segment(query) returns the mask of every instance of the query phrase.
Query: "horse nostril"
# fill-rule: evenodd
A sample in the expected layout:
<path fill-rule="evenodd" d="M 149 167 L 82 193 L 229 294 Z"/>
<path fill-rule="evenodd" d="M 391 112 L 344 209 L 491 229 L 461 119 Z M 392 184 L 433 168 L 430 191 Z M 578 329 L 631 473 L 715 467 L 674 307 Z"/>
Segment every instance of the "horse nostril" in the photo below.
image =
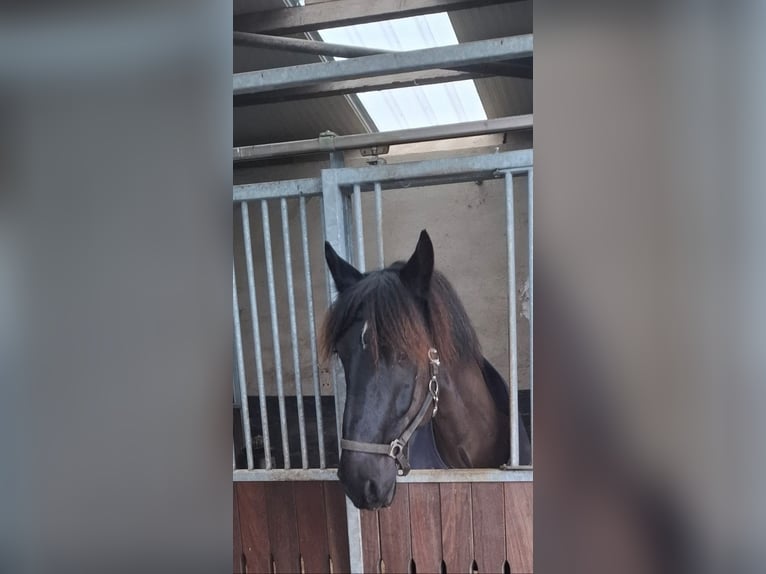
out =
<path fill-rule="evenodd" d="M 378 489 L 375 483 L 371 480 L 367 480 L 364 484 L 364 492 L 366 501 L 371 504 L 375 504 L 378 500 Z"/>

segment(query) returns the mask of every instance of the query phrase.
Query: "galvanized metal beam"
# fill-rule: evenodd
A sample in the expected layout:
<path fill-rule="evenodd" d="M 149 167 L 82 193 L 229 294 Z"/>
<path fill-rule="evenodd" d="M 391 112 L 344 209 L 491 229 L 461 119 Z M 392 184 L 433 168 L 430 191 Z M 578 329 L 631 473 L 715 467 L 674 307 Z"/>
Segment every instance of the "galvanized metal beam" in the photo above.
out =
<path fill-rule="evenodd" d="M 251 184 L 237 185 L 233 187 L 233 201 L 244 201 L 288 197 L 295 197 L 321 195 L 321 181 L 317 178 L 304 178 L 306 179 L 286 180 Z"/>
<path fill-rule="evenodd" d="M 237 147 L 233 148 L 233 159 L 235 163 L 246 161 L 267 159 L 336 150 L 348 150 L 379 146 L 439 140 L 529 129 L 533 129 L 533 114 L 523 115 L 459 123 L 365 134 L 339 135 L 313 139 Z M 304 180 L 300 185 L 283 182 L 274 185 L 287 186 L 278 191 L 299 195 L 321 193 L 319 181 Z M 254 198 L 246 186 L 236 186 L 235 191 L 235 200 Z"/>
<path fill-rule="evenodd" d="M 499 76 L 532 79 L 533 70 L 531 58 L 526 58 L 517 62 L 511 63 L 500 62 L 477 64 L 459 67 L 448 70 L 433 70 L 412 72 L 379 78 L 324 83 L 318 85 L 265 92 L 234 97 L 234 106 L 243 106 L 356 93 L 379 90 L 464 80 L 484 76 Z M 260 48 L 311 54 L 333 57 L 352 58 L 395 52 L 390 50 L 383 50 L 337 44 L 311 40 L 238 32 L 233 32 L 234 44 Z"/>
<path fill-rule="evenodd" d="M 383 76 L 381 77 L 322 83 L 309 86 L 235 96 L 233 103 L 234 107 L 239 107 L 308 99 L 322 97 L 338 96 L 406 87 L 427 85 L 474 79 L 485 75 L 450 70 L 434 69 Z"/>
<path fill-rule="evenodd" d="M 533 468 L 526 466 L 509 470 L 489 469 L 453 469 L 413 470 L 406 476 L 397 476 L 397 482 L 406 483 L 437 482 L 533 482 Z M 338 481 L 337 469 L 293 469 L 289 470 L 275 469 L 271 470 L 255 469 L 253 470 L 233 470 L 233 478 L 234 482 L 289 481 Z"/>
<path fill-rule="evenodd" d="M 244 46 L 281 51 L 312 54 L 321 56 L 347 58 L 354 58 L 387 53 L 401 53 L 402 51 L 379 49 L 333 43 L 309 39 L 285 37 L 234 31 L 233 35 L 234 45 Z M 460 68 L 456 70 L 499 75 L 509 75 L 524 74 L 524 77 L 531 77 L 531 61 L 520 65 L 498 63 L 480 64 Z"/>
<path fill-rule="evenodd" d="M 264 34 L 234 31 L 233 35 L 234 45 L 238 45 L 301 53 L 347 58 L 352 58 L 390 52 L 391 51 L 355 46 L 351 46 L 307 39 L 276 36 Z"/>
<path fill-rule="evenodd" d="M 337 0 L 299 7 L 278 9 L 239 15 L 234 17 L 234 29 L 240 31 L 267 33 L 282 35 L 350 25 L 448 11 L 455 11 L 520 0 Z"/>
<path fill-rule="evenodd" d="M 340 61 L 335 61 L 247 72 L 235 74 L 233 80 L 233 92 L 235 96 L 247 94 L 271 91 L 326 82 L 348 80 L 436 68 L 452 68 L 481 63 L 532 57 L 533 36 L 529 34 L 471 42 L 462 44 L 395 53 L 381 54 Z"/>
<path fill-rule="evenodd" d="M 440 159 L 387 165 L 368 166 L 356 168 L 349 167 L 332 170 L 332 181 L 334 185 L 347 187 L 357 184 L 373 182 L 410 181 L 422 179 L 448 179 L 463 175 L 469 175 L 475 179 L 498 170 L 518 170 L 526 172 L 533 164 L 533 150 L 520 150 L 487 155 Z M 323 186 L 325 178 L 329 178 L 329 170 L 322 170 Z"/>

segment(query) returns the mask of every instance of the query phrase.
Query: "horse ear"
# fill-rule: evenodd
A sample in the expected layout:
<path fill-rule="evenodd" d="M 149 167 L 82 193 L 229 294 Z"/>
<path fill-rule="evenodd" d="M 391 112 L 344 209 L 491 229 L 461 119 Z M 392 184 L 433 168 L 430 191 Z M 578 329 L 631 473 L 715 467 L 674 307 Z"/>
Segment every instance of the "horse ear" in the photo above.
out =
<path fill-rule="evenodd" d="M 409 288 L 415 295 L 422 297 L 426 297 L 430 287 L 430 283 L 434 266 L 434 255 L 433 246 L 429 236 L 426 230 L 422 230 L 414 253 L 400 271 L 400 277 L 405 286 Z"/>
<path fill-rule="evenodd" d="M 355 268 L 336 253 L 329 242 L 325 241 L 325 255 L 328 267 L 330 271 L 337 289 L 341 293 L 362 279 L 363 275 Z"/>

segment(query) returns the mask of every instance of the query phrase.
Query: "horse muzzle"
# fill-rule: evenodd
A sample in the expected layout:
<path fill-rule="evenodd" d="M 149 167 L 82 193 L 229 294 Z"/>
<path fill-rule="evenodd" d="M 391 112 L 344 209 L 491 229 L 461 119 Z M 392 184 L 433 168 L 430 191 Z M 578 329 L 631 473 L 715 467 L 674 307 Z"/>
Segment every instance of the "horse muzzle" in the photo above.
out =
<path fill-rule="evenodd" d="M 392 460 L 360 453 L 343 453 L 338 472 L 338 476 L 347 496 L 358 509 L 372 510 L 387 507 L 392 503 L 396 486 L 396 469 Z"/>

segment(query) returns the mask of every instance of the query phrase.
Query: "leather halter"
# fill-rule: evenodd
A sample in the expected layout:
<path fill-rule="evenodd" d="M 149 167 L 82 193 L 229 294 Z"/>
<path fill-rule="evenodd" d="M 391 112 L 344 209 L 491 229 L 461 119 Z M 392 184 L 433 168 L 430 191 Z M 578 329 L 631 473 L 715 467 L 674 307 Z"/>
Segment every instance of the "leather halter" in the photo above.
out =
<path fill-rule="evenodd" d="M 398 466 L 398 475 L 405 476 L 409 473 L 411 468 L 405 451 L 412 436 L 425 418 L 432 403 L 431 418 L 435 417 L 438 410 L 439 393 L 438 374 L 438 368 L 440 364 L 438 352 L 435 348 L 430 348 L 428 354 L 430 377 L 427 395 L 416 416 L 399 436 L 387 444 L 364 442 L 345 439 L 341 439 L 341 449 L 370 454 L 379 454 L 386 455 L 394 459 Z"/>

